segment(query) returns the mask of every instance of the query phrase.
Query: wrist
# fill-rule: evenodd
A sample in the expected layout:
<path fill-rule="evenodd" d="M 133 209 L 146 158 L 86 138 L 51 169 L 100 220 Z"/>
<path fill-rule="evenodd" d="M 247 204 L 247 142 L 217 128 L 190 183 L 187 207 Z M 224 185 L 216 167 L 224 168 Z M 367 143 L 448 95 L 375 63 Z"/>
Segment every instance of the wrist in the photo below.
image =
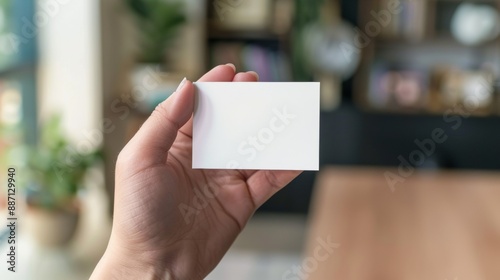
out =
<path fill-rule="evenodd" d="M 114 280 L 140 279 L 151 280 L 176 280 L 179 279 L 174 276 L 169 268 L 168 268 L 166 263 L 162 263 L 157 260 L 153 260 L 147 256 L 140 254 L 135 254 L 123 249 L 109 246 L 97 265 L 90 279 L 93 280 L 107 279 Z"/>

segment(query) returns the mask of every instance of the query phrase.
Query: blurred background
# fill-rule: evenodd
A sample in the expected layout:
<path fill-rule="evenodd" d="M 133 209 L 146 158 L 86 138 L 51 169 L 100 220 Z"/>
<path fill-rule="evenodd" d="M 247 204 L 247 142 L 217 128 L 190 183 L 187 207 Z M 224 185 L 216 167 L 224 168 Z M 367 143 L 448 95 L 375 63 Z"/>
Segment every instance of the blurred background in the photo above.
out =
<path fill-rule="evenodd" d="M 193 81 L 217 64 L 234 63 L 239 71 L 257 71 L 262 81 L 321 81 L 320 172 L 305 172 L 261 208 L 225 258 L 208 279 L 410 279 L 498 279 L 500 255 L 500 174 L 496 172 L 500 167 L 500 0 L 53 0 L 0 0 L 0 181 L 0 215 L 7 225 L 9 168 L 15 168 L 18 227 L 18 272 L 14 275 L 2 264 L 0 279 L 87 279 L 106 247 L 111 227 L 115 164 L 118 153 L 157 105 L 171 94 L 184 76 Z M 2 225 L 0 249 L 2 260 L 7 258 L 9 233 Z"/>

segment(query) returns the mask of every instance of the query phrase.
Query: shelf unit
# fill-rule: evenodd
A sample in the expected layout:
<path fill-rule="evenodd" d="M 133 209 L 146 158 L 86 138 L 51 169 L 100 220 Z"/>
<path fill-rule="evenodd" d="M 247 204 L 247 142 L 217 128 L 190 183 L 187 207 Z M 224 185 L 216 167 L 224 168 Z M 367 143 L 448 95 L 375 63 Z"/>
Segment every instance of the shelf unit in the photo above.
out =
<path fill-rule="evenodd" d="M 289 9 L 294 0 L 284 0 L 232 1 L 226 1 L 218 5 L 227 5 L 222 7 L 214 4 L 221 1 L 208 0 L 206 32 L 207 36 L 206 61 L 206 70 L 220 64 L 234 63 L 239 71 L 257 71 L 260 75 L 261 81 L 283 81 L 292 80 L 291 63 L 290 31 L 292 14 L 293 10 Z M 278 9 L 282 19 L 279 24 L 273 20 Z M 254 25 L 251 17 L 261 18 L 262 22 Z M 246 15 L 241 12 L 249 9 L 254 9 Z M 231 17 L 231 13 L 241 13 L 237 16 Z M 217 9 L 224 9 L 221 14 Z M 229 3 L 236 3 L 234 7 Z"/>
<path fill-rule="evenodd" d="M 375 112 L 388 112 L 418 114 L 442 114 L 450 109 L 454 110 L 465 105 L 463 100 L 450 94 L 458 94 L 466 83 L 459 85 L 460 80 L 481 75 L 488 82 L 484 89 L 492 94 L 486 105 L 473 110 L 472 115 L 489 116 L 500 115 L 500 90 L 499 77 L 490 77 L 484 69 L 488 66 L 496 76 L 500 75 L 500 38 L 478 46 L 465 46 L 453 38 L 450 29 L 452 17 L 459 5 L 466 2 L 491 6 L 500 11 L 500 1 L 490 0 L 465 1 L 451 0 L 427 0 L 417 1 L 401 0 L 402 12 L 391 14 L 392 18 L 387 26 L 374 36 L 373 22 L 377 22 L 382 27 L 374 14 L 389 11 L 388 4 L 392 0 L 380 0 L 372 1 L 360 0 L 358 29 L 368 35 L 369 43 L 362 51 L 362 61 L 354 82 L 354 101 L 364 110 Z M 399 83 L 418 88 L 418 97 L 401 97 L 416 100 L 409 105 L 391 100 L 396 94 L 379 88 L 394 84 L 394 73 L 400 77 L 407 77 Z"/>

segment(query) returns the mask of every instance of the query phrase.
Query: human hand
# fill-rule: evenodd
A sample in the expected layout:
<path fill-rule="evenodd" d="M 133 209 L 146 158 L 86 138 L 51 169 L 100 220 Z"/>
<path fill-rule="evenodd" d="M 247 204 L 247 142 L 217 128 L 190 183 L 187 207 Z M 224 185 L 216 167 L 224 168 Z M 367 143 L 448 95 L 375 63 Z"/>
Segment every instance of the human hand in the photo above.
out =
<path fill-rule="evenodd" d="M 191 169 L 192 155 L 192 116 L 194 108 L 194 85 L 189 81 L 185 81 L 171 97 L 159 105 L 137 133 L 123 149 L 118 157 L 116 171 L 114 216 L 112 233 L 106 252 L 93 273 L 92 279 L 202 279 L 217 265 L 254 212 L 261 205 L 298 175 L 300 171 L 196 170 Z M 259 80 L 255 72 L 240 73 L 236 74 L 234 66 L 229 64 L 216 67 L 204 75 L 199 81 L 210 82 L 253 82 Z"/>

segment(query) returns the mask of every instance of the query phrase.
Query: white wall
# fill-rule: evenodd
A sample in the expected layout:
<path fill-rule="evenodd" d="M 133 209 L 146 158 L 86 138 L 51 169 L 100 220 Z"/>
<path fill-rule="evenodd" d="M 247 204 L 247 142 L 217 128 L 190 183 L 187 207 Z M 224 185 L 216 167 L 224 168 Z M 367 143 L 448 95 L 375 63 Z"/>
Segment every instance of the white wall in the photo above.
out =
<path fill-rule="evenodd" d="M 100 129 L 102 117 L 102 105 L 100 51 L 99 0 L 37 0 L 37 13 L 38 23 L 34 20 L 34 25 L 38 28 L 39 42 L 39 85 L 38 90 L 39 116 L 43 122 L 50 114 L 60 112 L 63 117 L 64 127 L 76 144 L 82 141 L 91 142 L 95 145 L 100 144 L 85 138 L 90 134 Z"/>
<path fill-rule="evenodd" d="M 37 0 L 38 13 L 47 17 L 46 23 L 38 25 L 39 45 L 38 94 L 38 109 L 40 122 L 54 113 L 61 113 L 65 130 L 76 146 L 77 152 L 83 153 L 102 143 L 102 94 L 100 6 L 100 0 Z M 86 183 L 86 192 L 81 202 L 82 211 L 79 228 L 71 245 L 71 256 L 81 263 L 89 263 L 88 267 L 82 268 L 77 271 L 69 270 L 77 278 L 81 273 L 88 277 L 105 249 L 111 226 L 109 214 L 109 201 L 104 188 L 103 167 L 94 168 Z M 59 271 L 56 275 L 65 275 Z M 89 247 L 89 242 L 96 246 Z M 40 274 L 40 279 L 44 279 Z M 69 279 L 63 277 L 59 279 Z"/>

